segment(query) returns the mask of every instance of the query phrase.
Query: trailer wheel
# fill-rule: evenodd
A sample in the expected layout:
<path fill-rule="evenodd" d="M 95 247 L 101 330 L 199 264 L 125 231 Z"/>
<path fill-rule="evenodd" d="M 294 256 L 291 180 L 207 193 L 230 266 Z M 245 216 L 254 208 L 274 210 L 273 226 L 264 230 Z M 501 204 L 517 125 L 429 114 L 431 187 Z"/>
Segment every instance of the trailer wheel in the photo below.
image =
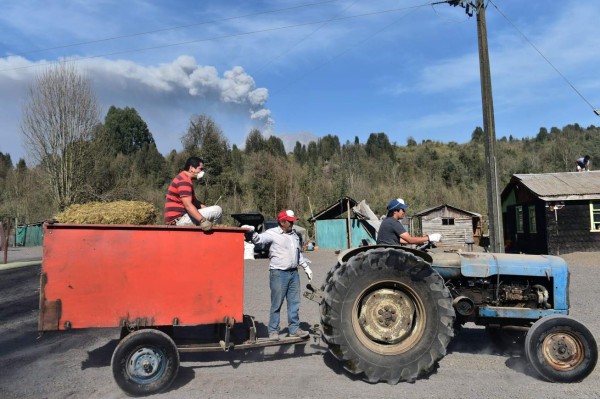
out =
<path fill-rule="evenodd" d="M 411 381 L 432 371 L 439 361 L 446 353 L 446 348 L 453 335 L 453 327 L 455 316 L 451 296 L 441 276 L 433 270 L 428 263 L 412 254 L 395 248 L 376 248 L 358 254 L 337 267 L 324 286 L 324 300 L 321 306 L 321 320 L 324 338 L 332 354 L 341 361 L 345 369 L 354 374 L 363 373 L 369 382 L 385 381 L 392 384 L 402 381 Z"/>
<path fill-rule="evenodd" d="M 567 383 L 580 381 L 587 377 L 593 370 L 597 362 L 598 354 L 598 347 L 592 334 L 585 326 L 570 317 L 555 315 L 537 320 L 527 333 L 525 340 L 525 354 L 533 369 L 542 377 L 551 382 Z"/>
<path fill-rule="evenodd" d="M 179 366 L 179 353 L 173 340 L 166 333 L 152 329 L 142 329 L 129 334 L 120 342 L 113 353 L 111 364 L 114 378 L 118 386 L 129 396 L 139 396 L 148 395 L 160 392 L 169 387 L 176 377 Z"/>

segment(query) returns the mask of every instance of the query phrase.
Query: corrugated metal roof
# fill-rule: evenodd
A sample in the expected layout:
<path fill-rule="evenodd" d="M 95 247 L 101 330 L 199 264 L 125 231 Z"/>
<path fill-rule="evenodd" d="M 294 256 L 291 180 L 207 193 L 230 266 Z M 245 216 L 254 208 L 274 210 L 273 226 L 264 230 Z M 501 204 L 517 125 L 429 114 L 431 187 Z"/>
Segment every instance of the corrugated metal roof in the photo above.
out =
<path fill-rule="evenodd" d="M 447 204 L 443 204 L 441 205 L 440 205 L 422 210 L 415 214 L 414 216 L 422 216 L 431 212 L 438 209 L 445 207 L 451 208 L 466 214 L 468 214 L 472 216 L 481 217 L 481 215 L 477 213 L 461 209 L 457 207 Z"/>
<path fill-rule="evenodd" d="M 338 201 L 332 204 L 328 207 L 308 219 L 309 222 L 313 223 L 317 220 L 333 219 L 341 215 L 346 213 L 348 210 L 357 205 L 357 202 L 353 199 L 347 196 L 345 196 Z"/>
<path fill-rule="evenodd" d="M 514 174 L 511 183 L 516 184 L 522 184 L 541 199 L 546 201 L 565 200 L 591 200 L 600 198 L 600 171 L 593 171 L 589 172 L 569 172 L 557 173 L 535 174 Z"/>

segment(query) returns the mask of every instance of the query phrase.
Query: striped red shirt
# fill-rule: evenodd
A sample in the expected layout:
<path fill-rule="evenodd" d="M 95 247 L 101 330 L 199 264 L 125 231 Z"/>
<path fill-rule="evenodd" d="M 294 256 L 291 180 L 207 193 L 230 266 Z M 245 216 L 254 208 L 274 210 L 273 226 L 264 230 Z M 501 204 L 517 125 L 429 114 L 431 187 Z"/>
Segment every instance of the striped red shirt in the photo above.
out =
<path fill-rule="evenodd" d="M 164 220 L 165 224 L 170 224 L 175 220 L 186 214 L 185 208 L 181 200 L 184 197 L 192 197 L 192 203 L 197 203 L 191 179 L 183 170 L 174 178 L 169 187 L 166 195 L 166 199 L 164 211 Z"/>

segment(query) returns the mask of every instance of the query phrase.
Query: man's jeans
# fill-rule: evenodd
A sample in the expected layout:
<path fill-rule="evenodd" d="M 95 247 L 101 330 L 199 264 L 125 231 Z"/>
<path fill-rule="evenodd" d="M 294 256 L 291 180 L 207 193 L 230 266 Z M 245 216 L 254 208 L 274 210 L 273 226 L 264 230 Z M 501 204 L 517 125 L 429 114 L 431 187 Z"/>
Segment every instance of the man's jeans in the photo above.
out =
<path fill-rule="evenodd" d="M 268 329 L 268 333 L 278 333 L 280 324 L 280 311 L 285 298 L 287 302 L 287 315 L 289 328 L 288 330 L 289 334 L 295 334 L 299 327 L 300 283 L 299 274 L 297 268 L 289 271 L 270 269 L 270 276 L 271 302 L 270 315 Z"/>

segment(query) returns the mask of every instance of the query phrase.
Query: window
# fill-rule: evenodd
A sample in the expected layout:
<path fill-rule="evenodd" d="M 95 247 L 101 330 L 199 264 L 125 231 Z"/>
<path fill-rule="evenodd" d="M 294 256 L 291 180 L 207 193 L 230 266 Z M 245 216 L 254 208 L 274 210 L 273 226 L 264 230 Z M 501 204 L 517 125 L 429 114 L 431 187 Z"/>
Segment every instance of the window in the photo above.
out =
<path fill-rule="evenodd" d="M 515 208 L 516 222 L 516 232 L 518 233 L 522 233 L 524 232 L 523 227 L 523 207 L 521 206 L 516 206 Z"/>
<path fill-rule="evenodd" d="M 590 204 L 590 211 L 591 227 L 591 231 L 593 231 L 600 232 L 600 201 L 591 201 Z"/>
<path fill-rule="evenodd" d="M 529 208 L 528 206 L 529 226 L 529 232 L 532 233 L 537 233 L 535 206 L 530 206 Z"/>
<path fill-rule="evenodd" d="M 454 218 L 442 218 L 442 225 L 446 226 L 447 225 L 452 225 L 456 224 L 453 222 L 455 222 Z"/>

